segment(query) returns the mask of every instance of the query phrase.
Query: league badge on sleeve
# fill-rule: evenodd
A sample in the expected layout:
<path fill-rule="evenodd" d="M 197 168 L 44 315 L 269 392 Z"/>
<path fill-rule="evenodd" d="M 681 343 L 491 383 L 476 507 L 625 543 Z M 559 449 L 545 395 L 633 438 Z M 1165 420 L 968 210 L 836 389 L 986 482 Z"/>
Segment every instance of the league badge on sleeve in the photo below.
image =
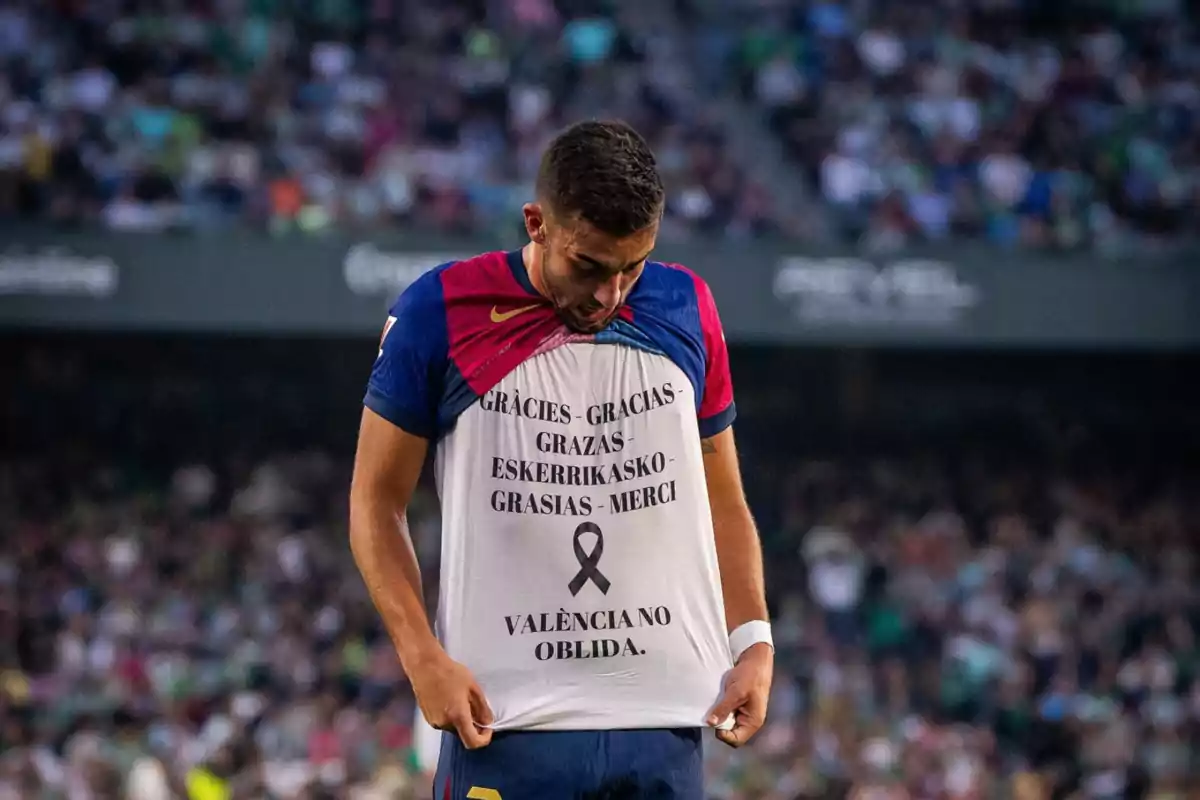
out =
<path fill-rule="evenodd" d="M 391 329 L 396 321 L 396 317 L 393 316 L 389 316 L 382 331 L 379 344 L 378 356 L 382 356 L 383 352 L 383 344 Z"/>

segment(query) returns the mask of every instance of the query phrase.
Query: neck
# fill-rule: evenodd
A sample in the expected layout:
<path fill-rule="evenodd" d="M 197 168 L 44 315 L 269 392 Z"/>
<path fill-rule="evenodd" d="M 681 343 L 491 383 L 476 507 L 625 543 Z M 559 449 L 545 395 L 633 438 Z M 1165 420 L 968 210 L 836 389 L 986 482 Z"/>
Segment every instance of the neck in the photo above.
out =
<path fill-rule="evenodd" d="M 533 287 L 541 296 L 549 298 L 543 279 L 543 270 L 542 266 L 544 255 L 543 247 L 532 241 L 522 248 L 522 261 Z"/>

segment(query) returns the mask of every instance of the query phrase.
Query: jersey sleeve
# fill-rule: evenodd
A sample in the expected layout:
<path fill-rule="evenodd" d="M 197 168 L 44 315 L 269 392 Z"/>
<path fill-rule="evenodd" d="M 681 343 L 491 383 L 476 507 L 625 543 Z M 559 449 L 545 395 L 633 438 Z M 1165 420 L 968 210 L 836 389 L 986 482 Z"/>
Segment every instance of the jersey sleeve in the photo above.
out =
<path fill-rule="evenodd" d="M 706 282 L 696 276 L 695 281 L 699 314 L 705 352 L 705 363 L 703 391 L 698 412 L 700 434 L 702 438 L 708 438 L 716 435 L 731 425 L 736 416 L 727 345 L 713 296 Z"/>
<path fill-rule="evenodd" d="M 432 440 L 439 436 L 439 407 L 444 394 L 449 356 L 449 341 L 440 268 L 423 275 L 401 294 L 390 310 L 381 338 L 378 355 L 371 373 L 364 401 L 365 406 L 407 432 Z"/>

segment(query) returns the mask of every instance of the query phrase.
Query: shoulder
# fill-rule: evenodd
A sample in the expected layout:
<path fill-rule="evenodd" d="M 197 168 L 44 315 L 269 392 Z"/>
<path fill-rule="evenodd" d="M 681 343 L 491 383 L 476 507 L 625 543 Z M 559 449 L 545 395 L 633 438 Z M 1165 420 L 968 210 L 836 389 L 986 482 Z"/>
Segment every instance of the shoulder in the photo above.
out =
<path fill-rule="evenodd" d="M 700 338 L 711 335 L 721 330 L 713 296 L 708 284 L 702 277 L 680 263 L 648 262 L 638 288 L 631 300 L 635 311 L 642 311 L 665 320 L 671 320 L 685 330 Z"/>
<path fill-rule="evenodd" d="M 423 316 L 440 313 L 443 307 L 444 299 L 441 278 L 442 274 L 459 263 L 457 260 L 440 264 L 426 271 L 401 291 L 389 309 L 389 325 L 398 320 L 402 321 L 415 315 Z"/>
<path fill-rule="evenodd" d="M 503 255 L 486 254 L 477 257 L 440 264 L 423 273 L 402 292 L 391 307 L 382 333 L 378 354 L 372 370 L 364 405 L 407 432 L 433 440 L 446 429 L 460 403 L 470 399 L 469 392 L 460 391 L 463 379 L 452 356 L 457 316 L 469 305 L 471 287 L 489 284 L 487 277 L 504 265 Z"/>
<path fill-rule="evenodd" d="M 447 303 L 481 288 L 485 288 L 503 278 L 507 268 L 504 253 L 485 253 L 471 258 L 445 262 L 429 269 L 402 291 L 391 308 L 390 315 L 398 318 L 402 313 L 420 316 L 428 314 L 444 314 Z"/>
<path fill-rule="evenodd" d="M 647 261 L 642 278 L 655 284 L 680 288 L 694 288 L 706 285 L 702 278 L 689 268 L 679 263 L 652 261 Z"/>
<path fill-rule="evenodd" d="M 504 264 L 503 254 L 488 254 L 441 263 L 423 273 L 400 293 L 389 309 L 380 344 L 380 356 L 418 352 L 428 359 L 448 357 L 452 308 L 461 304 L 465 293 L 469 293 L 471 288 L 489 284 L 487 276 L 495 271 L 495 263 Z"/>
<path fill-rule="evenodd" d="M 650 294 L 656 302 L 669 306 L 697 309 L 713 303 L 712 294 L 708 284 L 701 276 L 682 264 L 652 261 L 647 263 L 641 281 L 646 283 Z"/>

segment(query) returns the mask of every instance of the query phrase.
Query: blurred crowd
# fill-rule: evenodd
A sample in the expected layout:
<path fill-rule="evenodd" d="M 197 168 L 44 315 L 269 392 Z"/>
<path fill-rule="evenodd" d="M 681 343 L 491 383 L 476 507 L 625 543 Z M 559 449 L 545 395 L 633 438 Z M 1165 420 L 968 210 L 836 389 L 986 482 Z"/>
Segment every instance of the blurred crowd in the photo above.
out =
<path fill-rule="evenodd" d="M 151 800 L 234 798 L 388 800 L 428 796 L 429 777 L 413 742 L 414 703 L 392 647 L 380 629 L 346 545 L 348 458 L 360 388 L 353 362 L 341 378 L 321 366 L 335 351 L 304 343 L 237 344 L 202 356 L 226 377 L 205 379 L 189 344 L 158 355 L 123 338 L 88 352 L 17 345 L 20 356 L 0 361 L 0 378 L 19 389 L 0 397 L 9 445 L 0 464 L 0 799 Z M 775 387 L 770 369 L 740 391 L 742 458 L 763 536 L 778 653 L 770 720 L 751 748 L 707 747 L 712 800 L 789 800 L 851 797 L 924 800 L 1193 799 L 1200 786 L 1200 600 L 1194 539 L 1200 519 L 1200 476 L 1184 450 L 1158 443 L 1136 458 L 1073 423 L 1074 458 L 990 438 L 985 425 L 973 425 L 980 439 L 919 437 L 919 446 L 835 449 L 828 459 L 785 442 L 763 403 Z M 436 593 L 439 519 L 436 498 L 426 485 L 415 499 L 410 518 L 431 604 Z"/>
<path fill-rule="evenodd" d="M 656 146 L 673 192 L 667 224 L 669 234 L 736 226 L 749 232 L 770 227 L 769 198 L 727 157 L 722 127 L 703 112 L 704 87 L 692 80 L 691 53 L 681 49 L 670 7 L 585 0 L 475 0 L 443 4 L 434 0 L 164 0 L 160 2 L 3 0 L 0 4 L 0 61 L 6 65 L 0 84 L 0 213 L 22 212 L 58 220 L 98 220 L 116 230 L 223 229 L 244 223 L 277 231 L 417 225 L 423 229 L 476 232 L 518 224 L 520 205 L 528 200 L 542 148 L 557 129 L 582 116 L 619 116 L 636 125 Z"/>
<path fill-rule="evenodd" d="M 1025 2 L 1021 0 L 974 2 L 888 2 L 816 0 L 804 3 L 770 3 L 750 16 L 737 55 L 743 93 L 757 102 L 830 215 L 827 221 L 844 238 L 865 238 L 877 247 L 958 237 L 982 238 L 1001 246 L 1025 246 L 1067 250 L 1087 247 L 1119 253 L 1171 250 L 1179 237 L 1195 231 L 1200 190 L 1200 138 L 1196 137 L 1200 90 L 1195 77 L 1200 58 L 1194 4 L 1173 0 Z"/>
<path fill-rule="evenodd" d="M 121 0 L 1 0 L 0 13 L 0 214 L 99 223 L 121 231 L 255 227 L 276 231 L 366 230 L 409 225 L 459 232 L 510 231 L 530 190 L 540 150 L 556 129 L 584 116 L 621 116 L 645 132 L 657 150 L 669 190 L 665 235 L 786 236 L 883 248 L 950 238 L 982 238 L 999 245 L 1119 253 L 1171 252 L 1196 231 L 1200 145 L 1196 132 L 1200 51 L 1193 5 L 1181 0 L 919 0 L 680 0 L 646 4 L 623 0 Z M 764 168 L 759 146 L 772 129 L 793 163 Z M 763 131 L 764 139 L 732 135 L 746 126 Z"/>
<path fill-rule="evenodd" d="M 965 800 L 1062 797 L 1183 799 L 1196 787 L 1200 733 L 1200 650 L 1195 551 L 1185 537 L 1197 523 L 1196 482 L 1134 489 L 1122 476 L 1080 483 L 1026 465 L 1001 470 L 980 464 L 959 476 L 947 466 L 881 458 L 860 463 L 797 462 L 789 473 L 784 528 L 764 531 L 769 547 L 794 550 L 791 560 L 776 559 L 771 583 L 779 655 L 771 718 L 752 749 L 734 752 L 714 743 L 708 747 L 713 800 L 785 800 L 855 796 Z M 201 464 L 182 466 L 160 487 L 97 462 L 88 472 L 29 462 L 3 464 L 4 554 L 0 561 L 0 788 L 4 798 L 398 798 L 427 796 L 429 775 L 422 775 L 412 749 L 413 703 L 391 645 L 381 633 L 344 543 L 346 464 L 309 453 L 275 458 L 234 476 Z M 412 516 L 427 575 L 436 576 L 437 506 L 424 494 Z M 205 795 L 199 785 L 211 779 L 232 795 Z"/>
<path fill-rule="evenodd" d="M 247 481 L 230 484 L 202 464 L 181 468 L 162 489 L 130 485 L 131 476 L 102 468 L 84 474 L 54 465 L 4 464 L 4 505 L 21 511 L 6 516 L 5 554 L 0 560 L 0 626 L 3 630 L 1 772 L 5 798 L 261 798 L 392 798 L 410 786 L 413 706 L 393 649 L 379 632 L 341 534 L 346 476 L 321 457 L 301 457 L 256 467 Z M 65 502 L 51 518 L 38 510 Z M 56 480 L 72 473 L 69 486 Z"/>
<path fill-rule="evenodd" d="M 775 627 L 782 639 L 779 679 L 767 727 L 745 757 L 715 749 L 714 796 L 733 800 L 829 797 L 934 798 L 949 800 L 1080 798 L 1192 798 L 1200 787 L 1200 639 L 1195 547 L 1197 473 L 1177 472 L 1163 482 L 1148 483 L 1128 468 L 1096 464 L 1088 474 L 1072 475 L 1032 460 L 1000 463 L 976 456 L 964 462 L 909 458 L 796 463 L 787 476 L 784 529 L 767 533 L 784 549 L 796 546 L 796 558 L 769 581 L 778 602 Z"/>

